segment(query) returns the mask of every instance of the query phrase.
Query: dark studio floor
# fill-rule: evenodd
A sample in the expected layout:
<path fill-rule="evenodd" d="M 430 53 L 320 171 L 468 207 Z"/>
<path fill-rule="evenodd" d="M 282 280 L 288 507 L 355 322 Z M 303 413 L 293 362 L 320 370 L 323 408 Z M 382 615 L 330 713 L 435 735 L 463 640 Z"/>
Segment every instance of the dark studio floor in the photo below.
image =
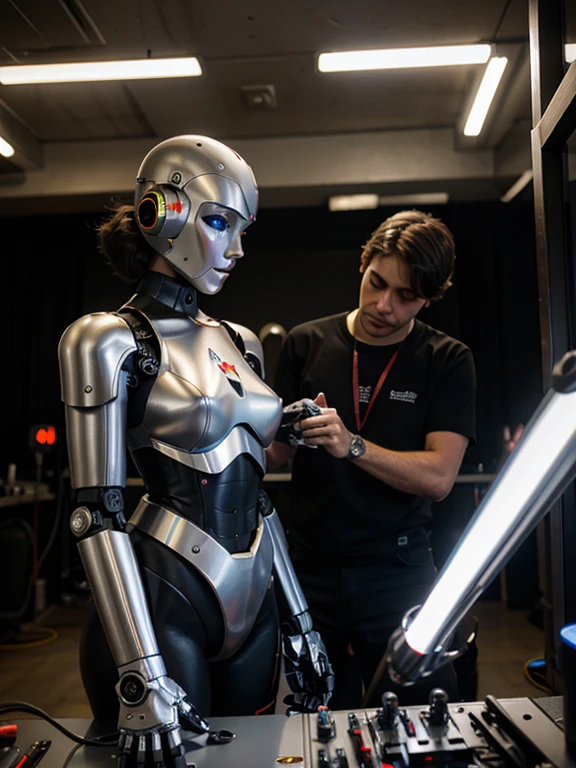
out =
<path fill-rule="evenodd" d="M 83 607 L 66 606 L 49 609 L 43 617 L 42 624 L 57 631 L 57 640 L 40 647 L 16 650 L 0 650 L 0 702 L 15 701 L 26 701 L 40 707 L 55 717 L 91 717 L 90 709 L 83 690 L 78 667 L 78 646 L 80 629 L 85 611 Z M 479 650 L 479 700 L 489 693 L 501 698 L 544 695 L 524 678 L 523 667 L 527 660 L 542 656 L 544 640 L 542 631 L 526 620 L 527 611 L 513 611 L 506 609 L 502 603 L 494 601 L 481 601 L 471 611 L 479 618 L 478 644 Z M 279 702 L 284 694 L 281 688 Z"/>

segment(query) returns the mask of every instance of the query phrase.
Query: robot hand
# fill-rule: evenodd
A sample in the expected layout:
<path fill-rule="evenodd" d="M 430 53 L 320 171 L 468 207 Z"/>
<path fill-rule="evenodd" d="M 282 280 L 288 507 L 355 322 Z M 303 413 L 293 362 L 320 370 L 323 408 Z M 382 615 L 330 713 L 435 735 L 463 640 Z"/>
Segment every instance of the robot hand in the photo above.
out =
<path fill-rule="evenodd" d="M 320 415 L 321 409 L 314 401 L 308 398 L 304 398 L 289 405 L 283 408 L 281 423 L 278 432 L 287 439 L 291 446 L 305 445 L 301 437 L 300 421 L 313 416 Z"/>
<path fill-rule="evenodd" d="M 283 637 L 283 644 L 286 679 L 293 693 L 284 699 L 284 703 L 290 705 L 287 711 L 288 715 L 304 712 L 316 712 L 319 706 L 327 705 L 334 687 L 334 675 L 322 639 L 316 631 L 310 631 L 303 634 Z"/>
<path fill-rule="evenodd" d="M 135 760 L 138 766 L 145 764 L 151 758 L 150 764 L 160 767 L 186 768 L 185 750 L 181 738 L 181 728 L 200 734 L 209 732 L 209 724 L 188 701 L 182 688 L 165 675 L 153 680 L 146 680 L 140 673 L 129 671 L 122 676 L 116 689 L 120 702 L 120 711 L 118 725 L 120 733 L 118 766 L 122 768 Z"/>

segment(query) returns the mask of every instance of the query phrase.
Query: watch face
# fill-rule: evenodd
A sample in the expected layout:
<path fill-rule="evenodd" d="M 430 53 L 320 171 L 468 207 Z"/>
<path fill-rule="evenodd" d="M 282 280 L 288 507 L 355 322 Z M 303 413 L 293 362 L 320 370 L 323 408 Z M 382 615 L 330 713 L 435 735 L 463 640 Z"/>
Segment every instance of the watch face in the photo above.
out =
<path fill-rule="evenodd" d="M 352 458 L 357 458 L 361 456 L 365 453 L 366 447 L 361 437 L 357 435 L 354 435 L 351 441 L 349 452 L 349 456 Z"/>

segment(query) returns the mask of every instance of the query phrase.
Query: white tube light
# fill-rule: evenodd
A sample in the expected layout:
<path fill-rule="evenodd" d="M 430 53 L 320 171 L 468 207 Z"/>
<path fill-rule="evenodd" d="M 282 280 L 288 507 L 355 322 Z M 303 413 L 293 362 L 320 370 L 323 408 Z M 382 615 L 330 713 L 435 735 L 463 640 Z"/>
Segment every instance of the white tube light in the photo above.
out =
<path fill-rule="evenodd" d="M 569 44 L 565 44 L 565 61 L 568 63 L 572 63 L 576 58 L 576 43 L 571 43 Z"/>
<path fill-rule="evenodd" d="M 553 499 L 560 482 L 572 467 L 576 434 L 576 393 L 555 393 L 544 400 L 532 422 L 527 427 L 521 442 L 511 455 L 439 577 L 424 604 L 407 630 L 406 639 L 411 648 L 420 653 L 431 653 L 460 607 L 466 608 L 466 596 L 474 595 L 479 583 L 482 588 L 493 578 L 524 535 L 542 516 Z"/>
<path fill-rule="evenodd" d="M 330 196 L 328 202 L 330 211 L 344 211 L 368 209 L 374 209 L 378 207 L 379 203 L 379 198 L 378 194 L 368 194 L 343 195 L 339 196 Z"/>
<path fill-rule="evenodd" d="M 516 197 L 533 179 L 533 170 L 530 169 L 523 172 L 517 180 L 500 198 L 502 202 L 507 203 Z"/>
<path fill-rule="evenodd" d="M 501 79 L 508 62 L 507 57 L 493 57 L 488 64 L 474 101 L 464 128 L 464 135 L 469 136 L 478 136 L 480 133 Z"/>
<path fill-rule="evenodd" d="M 185 77 L 199 76 L 203 73 L 197 57 L 186 58 L 150 59 L 116 61 L 84 62 L 32 65 L 17 65 L 0 67 L 0 82 L 4 85 L 13 85 L 49 83 L 103 81 Z"/>
<path fill-rule="evenodd" d="M 435 192 L 431 193 L 419 193 L 399 195 L 394 195 L 380 196 L 379 200 L 379 204 L 383 206 L 388 205 L 424 205 L 447 204 L 449 200 L 449 193 L 441 192 Z"/>
<path fill-rule="evenodd" d="M 15 151 L 11 144 L 10 145 L 7 141 L 0 137 L 0 155 L 1 155 L 7 158 L 12 157 L 15 153 Z"/>
<path fill-rule="evenodd" d="M 476 45 L 447 46 L 395 49 L 385 49 L 320 53 L 318 57 L 318 70 L 323 73 L 336 72 L 445 66 L 487 63 L 492 49 L 487 43 Z"/>

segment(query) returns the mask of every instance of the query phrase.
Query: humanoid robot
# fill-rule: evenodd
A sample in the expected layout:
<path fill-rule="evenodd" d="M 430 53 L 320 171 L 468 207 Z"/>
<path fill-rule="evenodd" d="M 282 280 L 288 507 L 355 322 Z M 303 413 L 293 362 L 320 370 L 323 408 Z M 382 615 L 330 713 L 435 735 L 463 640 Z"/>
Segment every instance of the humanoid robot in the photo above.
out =
<path fill-rule="evenodd" d="M 70 520 L 97 609 L 85 627 L 80 651 L 83 680 L 96 719 L 119 717 L 120 754 L 161 764 L 169 752 L 175 765 L 186 765 L 179 726 L 200 733 L 210 730 L 205 715 L 262 714 L 273 711 L 278 684 L 280 639 L 276 592 L 283 612 L 282 637 L 286 671 L 296 710 L 311 711 L 328 702 L 332 686 L 332 672 L 320 637 L 313 631 L 307 605 L 290 562 L 280 520 L 260 486 L 265 469 L 264 447 L 273 439 L 282 414 L 281 400 L 264 384 L 261 346 L 256 336 L 244 327 L 213 320 L 198 309 L 197 293 L 218 293 L 242 253 L 241 234 L 255 219 L 258 193 L 251 167 L 235 152 L 214 139 L 187 135 L 166 140 L 150 151 L 138 171 L 134 206 L 118 211 L 111 240 L 123 250 L 123 233 L 142 243 L 144 256 L 128 257 L 132 264 L 148 259 L 135 295 L 115 313 L 94 313 L 77 320 L 63 333 L 59 353 L 72 483 L 78 502 Z M 126 524 L 122 489 L 126 483 L 126 446 L 148 491 Z"/>

